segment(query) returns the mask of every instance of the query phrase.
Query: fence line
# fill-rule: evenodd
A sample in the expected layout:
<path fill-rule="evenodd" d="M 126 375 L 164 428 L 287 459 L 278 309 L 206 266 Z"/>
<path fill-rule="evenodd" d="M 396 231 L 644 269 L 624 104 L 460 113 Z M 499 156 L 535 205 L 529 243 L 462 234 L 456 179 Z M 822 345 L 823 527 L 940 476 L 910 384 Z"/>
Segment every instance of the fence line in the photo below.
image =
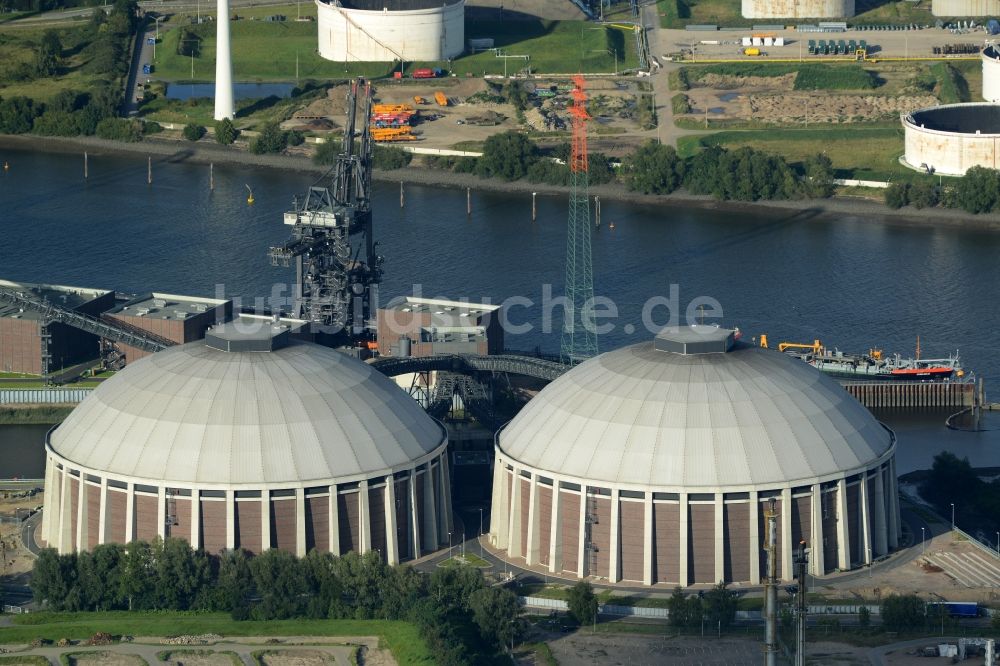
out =
<path fill-rule="evenodd" d="M 1000 559 L 1000 556 L 993 547 L 984 543 L 956 526 L 954 525 L 953 530 L 966 538 L 975 546 L 985 553 L 996 559 Z"/>
<path fill-rule="evenodd" d="M 54 404 L 77 403 L 83 400 L 94 389 L 84 388 L 52 388 L 48 389 L 0 389 L 0 404 Z"/>

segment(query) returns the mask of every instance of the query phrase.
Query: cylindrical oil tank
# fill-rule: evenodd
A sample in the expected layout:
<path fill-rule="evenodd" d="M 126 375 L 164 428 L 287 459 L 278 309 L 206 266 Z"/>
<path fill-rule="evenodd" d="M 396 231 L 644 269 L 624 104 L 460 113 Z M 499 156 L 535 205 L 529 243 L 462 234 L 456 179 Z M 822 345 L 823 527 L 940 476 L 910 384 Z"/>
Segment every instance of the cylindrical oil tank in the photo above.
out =
<path fill-rule="evenodd" d="M 1000 168 L 1000 105 L 981 103 L 968 103 L 930 107 L 911 112 L 902 116 L 905 138 L 904 163 L 912 168 L 923 172 L 957 176 L 964 175 L 970 167 L 979 166 L 994 169 Z"/>
<path fill-rule="evenodd" d="M 741 10 L 743 18 L 754 19 L 769 19 L 842 18 L 854 17 L 855 11 L 855 0 L 742 0 Z"/>
<path fill-rule="evenodd" d="M 982 63 L 983 88 L 982 95 L 984 100 L 995 103 L 1000 101 L 1000 53 L 995 46 L 989 45 L 981 53 Z"/>
<path fill-rule="evenodd" d="M 446 60 L 462 54 L 464 50 L 464 0 L 317 0 L 318 50 L 323 58 L 334 61 L 391 62 L 396 60 L 433 62 Z"/>
<path fill-rule="evenodd" d="M 1000 0 L 932 0 L 931 9 L 932 15 L 943 17 L 973 17 L 994 16 L 1000 13 Z"/>

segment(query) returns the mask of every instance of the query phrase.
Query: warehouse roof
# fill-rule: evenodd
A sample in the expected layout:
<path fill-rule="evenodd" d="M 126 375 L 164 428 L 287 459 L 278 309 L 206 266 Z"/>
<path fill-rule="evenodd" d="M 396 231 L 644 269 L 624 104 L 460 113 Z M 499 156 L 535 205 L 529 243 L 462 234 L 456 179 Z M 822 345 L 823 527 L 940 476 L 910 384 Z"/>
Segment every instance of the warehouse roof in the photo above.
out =
<path fill-rule="evenodd" d="M 90 394 L 49 437 L 54 452 L 82 466 L 125 476 L 185 483 L 221 484 L 326 483 L 332 479 L 389 470 L 429 453 L 446 441 L 442 429 L 412 398 L 367 364 L 324 346 L 290 340 L 287 345 L 267 353 L 229 353 L 212 348 L 203 341 L 172 347 L 129 365 Z"/>
<path fill-rule="evenodd" d="M 18 292 L 23 292 L 35 298 L 42 298 L 57 306 L 74 309 L 97 298 L 107 295 L 109 290 L 45 284 L 0 280 L 0 289 Z M 0 317 L 5 317 L 31 319 L 41 319 L 40 314 L 30 310 L 21 310 L 16 307 L 0 301 Z"/>
<path fill-rule="evenodd" d="M 878 459 L 891 448 L 895 437 L 838 384 L 805 363 L 788 355 L 737 343 L 726 353 L 683 354 L 657 350 L 652 340 L 606 353 L 583 363 L 545 387 L 497 437 L 500 449 L 515 460 L 538 469 L 599 482 L 645 486 L 708 488 L 741 487 L 802 482 L 858 468 Z"/>
<path fill-rule="evenodd" d="M 110 311 L 109 314 L 130 317 L 143 317 L 153 319 L 185 319 L 218 308 L 224 308 L 228 302 L 227 300 L 153 292 L 137 297 Z"/>

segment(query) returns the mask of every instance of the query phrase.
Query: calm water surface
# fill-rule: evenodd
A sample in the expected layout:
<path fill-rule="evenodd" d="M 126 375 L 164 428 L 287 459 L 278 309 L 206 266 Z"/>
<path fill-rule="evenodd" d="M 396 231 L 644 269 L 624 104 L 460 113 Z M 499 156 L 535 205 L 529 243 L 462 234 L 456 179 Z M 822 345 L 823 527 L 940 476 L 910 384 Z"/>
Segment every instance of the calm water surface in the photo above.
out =
<path fill-rule="evenodd" d="M 823 342 L 853 352 L 874 346 L 912 356 L 918 334 L 924 358 L 960 352 L 965 365 L 986 380 L 987 392 L 1000 391 L 1000 353 L 997 349 L 1000 233 L 887 225 L 851 216 L 821 222 L 811 213 L 720 212 L 604 201 L 602 227 L 593 234 L 595 291 L 613 300 L 619 311 L 612 330 L 599 339 L 604 351 L 650 337 L 642 325 L 643 305 L 653 296 L 664 296 L 677 284 L 681 308 L 702 295 L 720 302 L 726 324 L 740 326 L 749 337 L 767 333 L 771 341 Z M 0 177 L 0 278 L 141 291 L 154 290 L 187 294 L 237 296 L 246 304 L 270 297 L 275 284 L 288 284 L 290 271 L 269 266 L 267 247 L 287 237 L 281 218 L 293 195 L 310 185 L 310 176 L 240 167 L 216 167 L 214 193 L 208 190 L 208 167 L 154 160 L 152 186 L 147 186 L 145 158 L 90 157 L 90 181 L 82 179 L 82 157 L 0 151 L 12 168 Z M 557 351 L 559 318 L 544 332 L 541 302 L 544 291 L 562 294 L 566 207 L 563 196 L 538 197 L 538 221 L 532 224 L 530 194 L 472 193 L 473 215 L 466 217 L 464 191 L 407 186 L 405 208 L 399 209 L 399 184 L 376 184 L 374 195 L 376 234 L 386 258 L 382 300 L 408 293 L 470 299 L 526 297 L 537 305 L 511 308 L 511 321 L 532 324 L 531 332 L 506 338 L 508 347 Z M 927 465 L 934 452 L 951 447 L 979 464 L 1000 464 L 1000 437 L 994 432 L 973 434 L 948 432 L 938 417 L 923 421 L 890 422 L 900 431 L 900 471 Z M 253 188 L 256 204 L 247 206 L 245 183 Z"/>

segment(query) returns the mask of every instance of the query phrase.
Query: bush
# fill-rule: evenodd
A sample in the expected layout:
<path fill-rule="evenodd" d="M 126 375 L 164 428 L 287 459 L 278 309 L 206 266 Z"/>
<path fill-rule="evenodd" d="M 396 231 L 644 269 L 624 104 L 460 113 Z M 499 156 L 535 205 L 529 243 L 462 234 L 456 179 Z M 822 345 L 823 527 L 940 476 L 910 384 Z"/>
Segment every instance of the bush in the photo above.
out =
<path fill-rule="evenodd" d="M 909 202 L 917 209 L 921 209 L 927 207 L 935 207 L 939 202 L 939 189 L 934 183 L 926 180 L 921 180 L 911 184 L 909 189 L 908 196 Z"/>
<path fill-rule="evenodd" d="M 898 632 L 916 628 L 923 625 L 925 614 L 925 602 L 916 595 L 890 595 L 882 601 L 881 608 L 882 623 L 886 630 Z"/>
<path fill-rule="evenodd" d="M 34 133 L 47 136 L 77 136 L 80 132 L 80 128 L 77 116 L 71 112 L 50 110 L 35 119 L 33 126 Z"/>
<path fill-rule="evenodd" d="M 298 146 L 303 144 L 305 140 L 303 133 L 297 130 L 293 130 L 286 133 L 286 139 L 287 145 L 294 146 Z"/>
<path fill-rule="evenodd" d="M 578 581 L 569 591 L 567 597 L 569 612 L 579 624 L 588 624 L 596 621 L 598 610 L 598 602 L 594 594 L 592 585 L 586 581 Z"/>
<path fill-rule="evenodd" d="M 277 123 L 272 122 L 264 125 L 258 136 L 253 138 L 250 142 L 249 149 L 251 153 L 258 154 L 279 153 L 283 151 L 287 144 L 287 133 L 281 130 Z"/>
<path fill-rule="evenodd" d="M 313 160 L 316 164 L 323 165 L 331 165 L 335 163 L 340 151 L 340 143 L 328 135 L 324 142 L 317 144 L 316 150 L 313 156 Z"/>
<path fill-rule="evenodd" d="M 194 142 L 199 140 L 206 134 L 206 128 L 195 123 L 188 123 L 183 129 L 183 135 L 186 140 Z"/>
<path fill-rule="evenodd" d="M 954 205 L 968 212 L 976 214 L 989 212 L 995 209 L 1000 198 L 1000 171 L 976 166 L 969 169 L 963 177 L 959 179 L 953 190 Z"/>
<path fill-rule="evenodd" d="M 217 122 L 215 126 L 215 138 L 218 143 L 222 145 L 231 145 L 236 139 L 238 135 L 238 131 L 235 127 L 231 119 L 226 118 Z"/>
<path fill-rule="evenodd" d="M 137 121 L 129 120 L 121 118 L 106 118 L 97 123 L 95 134 L 99 137 L 105 139 L 131 143 L 141 141 L 142 137 L 142 125 Z"/>
<path fill-rule="evenodd" d="M 161 133 L 163 131 L 163 127 L 155 121 L 146 121 L 143 125 L 143 133 L 146 135 Z"/>
<path fill-rule="evenodd" d="M 627 189 L 645 194 L 670 194 L 680 185 L 683 173 L 683 164 L 672 146 L 663 145 L 651 139 L 626 158 L 623 167 Z"/>
<path fill-rule="evenodd" d="M 904 182 L 896 182 L 889 184 L 884 193 L 884 202 L 889 209 L 897 210 L 909 204 L 909 184 Z"/>
<path fill-rule="evenodd" d="M 537 148 L 533 142 L 524 135 L 514 131 L 510 131 L 490 136 L 484 144 L 482 158 L 477 162 L 476 173 L 483 177 L 498 177 L 508 181 L 513 181 L 524 177 L 532 163 L 537 159 Z"/>
<path fill-rule="evenodd" d="M 35 119 L 41 112 L 41 108 L 33 100 L 26 97 L 14 97 L 0 101 L 0 133 L 13 134 L 23 134 L 31 131 Z"/>
<path fill-rule="evenodd" d="M 373 153 L 373 167 L 380 170 L 393 170 L 403 168 L 412 162 L 412 154 L 396 147 L 375 145 Z"/>

